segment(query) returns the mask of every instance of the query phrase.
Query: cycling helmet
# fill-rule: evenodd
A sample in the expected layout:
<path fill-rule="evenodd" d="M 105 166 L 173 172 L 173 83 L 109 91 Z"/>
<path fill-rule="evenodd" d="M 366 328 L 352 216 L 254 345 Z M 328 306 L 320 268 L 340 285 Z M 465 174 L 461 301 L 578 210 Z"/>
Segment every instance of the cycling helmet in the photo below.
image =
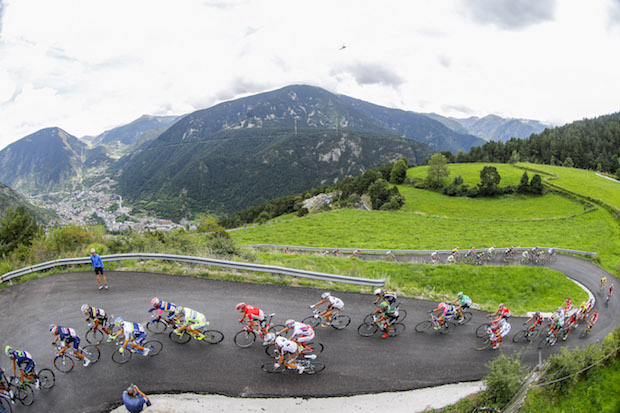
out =
<path fill-rule="evenodd" d="M 241 311 L 245 310 L 246 306 L 247 305 L 243 302 L 241 302 L 237 304 L 236 307 L 237 310 Z"/>
<path fill-rule="evenodd" d="M 536 311 L 534 315 L 536 317 L 540 317 L 540 312 L 538 311 Z"/>
<path fill-rule="evenodd" d="M 438 304 L 437 309 L 440 310 L 444 309 L 446 306 L 446 304 L 442 302 Z"/>
<path fill-rule="evenodd" d="M 287 321 L 286 319 L 285 326 L 287 327 L 291 327 L 295 322 L 296 321 L 292 319 L 288 319 Z"/>
<path fill-rule="evenodd" d="M 276 345 L 279 347 L 281 347 L 286 344 L 287 339 L 281 336 L 278 336 L 275 340 Z"/>
<path fill-rule="evenodd" d="M 384 309 L 388 307 L 388 304 L 384 301 L 380 303 L 379 306 L 380 309 Z"/>
<path fill-rule="evenodd" d="M 498 307 L 498 310 L 502 310 L 504 308 L 504 304 L 502 303 L 500 303 Z"/>
<path fill-rule="evenodd" d="M 115 319 L 114 323 L 117 327 L 121 327 L 124 321 L 122 317 L 121 318 L 120 316 Z"/>
<path fill-rule="evenodd" d="M 154 309 L 155 308 L 159 307 L 160 303 L 160 301 L 157 297 L 153 297 L 151 301 L 151 305 Z"/>
<path fill-rule="evenodd" d="M 566 301 L 572 301 L 571 298 L 572 297 L 568 297 L 567 296 Z"/>
<path fill-rule="evenodd" d="M 12 355 L 13 351 L 12 347 L 9 345 L 8 344 L 5 348 L 5 354 L 10 357 Z"/>
<path fill-rule="evenodd" d="M 57 325 L 53 324 L 52 323 L 49 327 L 49 331 L 53 334 L 58 334 L 58 329 Z"/>
<path fill-rule="evenodd" d="M 96 252 L 95 248 L 91 248 L 90 251 L 91 254 Z"/>
<path fill-rule="evenodd" d="M 89 309 L 89 306 L 87 304 L 83 304 L 81 307 L 81 311 L 84 313 L 87 313 Z"/>
<path fill-rule="evenodd" d="M 462 298 L 463 296 L 463 292 L 458 292 L 457 296 L 458 298 Z"/>
<path fill-rule="evenodd" d="M 376 290 L 375 288 L 374 294 L 376 295 L 380 295 L 382 293 L 382 289 L 378 288 Z"/>
<path fill-rule="evenodd" d="M 179 306 L 178 306 L 175 311 L 175 316 L 179 316 L 180 315 L 184 312 L 184 308 Z"/>
<path fill-rule="evenodd" d="M 326 299 L 326 298 L 330 297 L 330 293 L 328 292 L 324 292 L 321 296 L 322 299 Z"/>
<path fill-rule="evenodd" d="M 273 333 L 268 333 L 264 338 L 264 342 L 267 343 L 272 343 L 276 339 L 276 335 Z"/>

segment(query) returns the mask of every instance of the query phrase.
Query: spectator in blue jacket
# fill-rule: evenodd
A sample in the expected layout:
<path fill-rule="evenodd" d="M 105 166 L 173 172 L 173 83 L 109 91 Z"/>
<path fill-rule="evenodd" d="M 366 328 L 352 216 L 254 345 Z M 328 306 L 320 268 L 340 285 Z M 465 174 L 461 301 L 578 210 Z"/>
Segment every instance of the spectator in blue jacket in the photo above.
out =
<path fill-rule="evenodd" d="M 144 404 L 150 407 L 151 403 L 146 395 L 135 385 L 131 384 L 122 394 L 122 399 L 125 406 L 130 413 L 137 413 L 142 412 L 144 408 Z"/>
<path fill-rule="evenodd" d="M 95 252 L 97 251 L 93 248 L 90 249 L 91 257 L 90 255 L 91 262 L 98 280 L 99 285 L 99 289 L 105 288 L 107 291 L 108 287 L 107 282 L 104 273 L 104 266 L 100 256 Z M 101 281 L 100 274 L 103 280 L 103 285 Z"/>

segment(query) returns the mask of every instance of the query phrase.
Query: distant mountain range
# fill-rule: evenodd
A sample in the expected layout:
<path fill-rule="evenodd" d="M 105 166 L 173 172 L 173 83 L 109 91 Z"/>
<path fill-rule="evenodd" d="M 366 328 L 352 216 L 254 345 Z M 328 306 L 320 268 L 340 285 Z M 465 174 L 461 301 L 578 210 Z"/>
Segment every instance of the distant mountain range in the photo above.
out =
<path fill-rule="evenodd" d="M 436 151 L 468 152 L 471 147 L 483 145 L 490 136 L 504 137 L 512 133 L 529 133 L 528 127 L 536 127 L 536 121 L 508 120 L 493 116 L 482 118 L 454 119 L 432 114 L 422 114 L 383 107 L 342 95 L 337 95 L 317 87 L 296 85 L 227 102 L 180 117 L 159 117 L 146 115 L 128 124 L 107 131 L 98 136 L 78 139 L 59 128 L 47 128 L 21 139 L 0 151 L 0 181 L 24 194 L 33 195 L 86 187 L 93 181 L 88 176 L 111 176 L 119 181 L 118 191 L 130 202 L 139 208 L 172 218 L 179 218 L 197 212 L 214 212 L 227 214 L 279 196 L 334 182 L 406 156 L 411 163 L 420 163 Z"/>

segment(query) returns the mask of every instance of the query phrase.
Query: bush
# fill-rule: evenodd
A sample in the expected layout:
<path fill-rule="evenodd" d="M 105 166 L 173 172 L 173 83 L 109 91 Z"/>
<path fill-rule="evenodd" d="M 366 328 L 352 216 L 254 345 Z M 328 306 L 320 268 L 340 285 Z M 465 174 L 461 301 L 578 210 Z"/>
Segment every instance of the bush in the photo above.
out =
<path fill-rule="evenodd" d="M 303 207 L 299 209 L 296 214 L 298 217 L 302 217 L 308 214 L 309 212 L 309 210 L 307 208 Z"/>
<path fill-rule="evenodd" d="M 494 360 L 489 363 L 489 373 L 485 379 L 487 387 L 484 396 L 488 403 L 500 409 L 509 402 L 520 388 L 527 373 L 526 368 L 521 364 L 520 355 L 509 356 L 502 353 Z"/>

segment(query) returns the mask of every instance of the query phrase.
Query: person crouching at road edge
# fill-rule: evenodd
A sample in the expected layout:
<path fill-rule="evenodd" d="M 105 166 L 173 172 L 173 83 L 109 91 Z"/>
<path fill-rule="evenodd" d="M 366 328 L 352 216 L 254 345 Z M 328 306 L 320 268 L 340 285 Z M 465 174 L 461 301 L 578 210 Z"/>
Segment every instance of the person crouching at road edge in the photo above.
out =
<path fill-rule="evenodd" d="M 130 413 L 137 413 L 142 412 L 144 408 L 144 404 L 151 407 L 151 403 L 148 397 L 136 385 L 132 384 L 122 393 L 122 399 L 125 406 Z"/>
<path fill-rule="evenodd" d="M 107 291 L 108 287 L 107 282 L 104 273 L 104 266 L 100 256 L 96 252 L 95 248 L 91 248 L 90 251 L 91 257 L 90 255 L 91 262 L 98 280 L 99 285 L 99 289 L 105 288 Z M 103 285 L 101 281 L 100 275 L 103 280 Z"/>

